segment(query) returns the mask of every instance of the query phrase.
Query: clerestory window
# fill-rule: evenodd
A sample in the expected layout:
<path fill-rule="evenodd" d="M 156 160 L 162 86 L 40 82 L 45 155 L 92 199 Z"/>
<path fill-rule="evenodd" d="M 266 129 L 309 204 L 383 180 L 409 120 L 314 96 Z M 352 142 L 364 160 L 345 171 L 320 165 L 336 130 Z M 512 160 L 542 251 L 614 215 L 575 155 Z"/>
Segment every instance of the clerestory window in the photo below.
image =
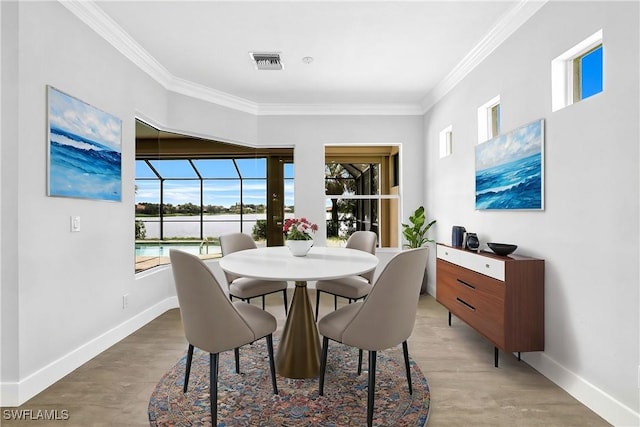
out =
<path fill-rule="evenodd" d="M 556 111 L 600 93 L 604 90 L 604 57 L 603 32 L 600 30 L 555 58 L 551 63 L 552 81 L 552 111 Z"/>

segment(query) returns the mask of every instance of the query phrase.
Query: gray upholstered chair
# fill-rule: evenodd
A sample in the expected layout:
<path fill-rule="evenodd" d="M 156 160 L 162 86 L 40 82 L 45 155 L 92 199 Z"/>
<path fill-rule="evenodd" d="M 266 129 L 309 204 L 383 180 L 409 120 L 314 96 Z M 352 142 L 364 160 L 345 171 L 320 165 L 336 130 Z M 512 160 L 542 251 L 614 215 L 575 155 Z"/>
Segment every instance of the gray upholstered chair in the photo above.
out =
<path fill-rule="evenodd" d="M 352 276 L 330 280 L 321 280 L 316 283 L 316 322 L 318 319 L 320 296 L 321 291 L 334 295 L 334 310 L 337 309 L 337 300 L 338 296 L 348 299 L 349 303 L 363 298 L 367 296 L 371 289 L 371 284 L 375 270 L 356 276 Z M 375 254 L 377 239 L 376 233 L 369 231 L 356 231 L 348 239 L 346 245 L 347 248 L 362 250 L 371 254 Z"/>
<path fill-rule="evenodd" d="M 361 372 L 362 351 L 367 350 L 369 354 L 368 393 L 367 408 L 367 425 L 372 426 L 374 405 L 376 361 L 377 352 L 402 344 L 409 391 L 412 395 L 412 389 L 407 341 L 413 330 L 422 280 L 427 263 L 428 247 L 402 251 L 395 255 L 383 269 L 365 300 L 348 305 L 326 315 L 318 323 L 319 332 L 323 337 L 319 385 L 319 395 L 323 395 L 329 340 L 339 342 L 359 349 L 358 373 Z"/>
<path fill-rule="evenodd" d="M 285 316 L 287 313 L 287 289 L 288 285 L 287 281 L 271 281 L 253 278 L 242 277 L 225 272 L 225 276 L 227 280 L 230 300 L 234 297 L 238 298 L 249 303 L 252 298 L 258 297 L 262 297 L 262 308 L 265 309 L 265 295 L 281 291 L 283 292 Z M 251 249 L 256 249 L 257 245 L 250 235 L 243 233 L 231 233 L 219 237 L 222 255 L 223 257 L 234 252 Z"/>
<path fill-rule="evenodd" d="M 185 336 L 189 344 L 188 349 L 183 390 L 186 394 L 189 379 L 194 347 L 210 353 L 210 394 L 212 425 L 217 426 L 217 385 L 219 358 L 219 353 L 233 349 L 235 354 L 236 372 L 239 373 L 239 347 L 257 340 L 266 337 L 273 391 L 278 394 L 275 372 L 272 335 L 277 326 L 275 316 L 255 306 L 240 301 L 230 302 L 209 268 L 195 255 L 172 249 L 170 255 L 174 279 Z"/>

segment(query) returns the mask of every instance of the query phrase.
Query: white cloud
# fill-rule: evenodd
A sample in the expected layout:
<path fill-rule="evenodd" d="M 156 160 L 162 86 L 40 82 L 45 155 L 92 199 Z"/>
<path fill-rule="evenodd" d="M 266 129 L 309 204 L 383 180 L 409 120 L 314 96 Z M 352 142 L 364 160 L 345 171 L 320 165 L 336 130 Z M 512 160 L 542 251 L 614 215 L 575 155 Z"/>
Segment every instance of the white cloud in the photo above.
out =
<path fill-rule="evenodd" d="M 70 96 L 50 88 L 49 95 L 49 117 L 50 125 L 90 140 L 96 142 L 106 145 L 115 150 L 120 152 L 121 138 L 121 121 L 116 117 Z"/>
<path fill-rule="evenodd" d="M 541 130 L 540 121 L 535 121 L 504 135 L 502 135 L 481 144 L 476 147 L 476 166 L 477 170 L 481 170 L 529 156 L 541 150 Z"/>

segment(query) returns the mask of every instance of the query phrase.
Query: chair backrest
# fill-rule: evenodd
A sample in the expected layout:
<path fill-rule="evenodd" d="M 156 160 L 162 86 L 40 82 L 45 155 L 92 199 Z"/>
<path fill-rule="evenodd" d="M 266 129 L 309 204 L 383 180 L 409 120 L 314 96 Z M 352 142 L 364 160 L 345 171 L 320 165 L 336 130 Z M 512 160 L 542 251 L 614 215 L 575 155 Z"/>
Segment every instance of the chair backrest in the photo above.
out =
<path fill-rule="evenodd" d="M 356 249 L 367 252 L 371 254 L 375 255 L 376 246 L 377 240 L 377 236 L 375 232 L 369 231 L 356 231 L 348 238 L 346 245 L 347 248 Z M 371 271 L 363 274 L 361 276 L 368 280 L 371 284 L 375 271 L 376 270 Z"/>
<path fill-rule="evenodd" d="M 428 253 L 428 246 L 399 252 L 388 262 L 376 280 L 369 294 L 361 305 L 358 312 L 344 330 L 342 338 L 343 343 L 367 350 L 381 350 L 395 346 L 406 340 L 411 334 L 414 326 L 421 286 L 427 263 Z"/>
<path fill-rule="evenodd" d="M 219 240 L 223 257 L 234 252 L 250 249 L 254 249 L 258 247 L 251 236 L 245 233 L 237 232 L 219 236 Z M 231 274 L 224 272 L 228 283 L 230 283 L 241 276 Z"/>
<path fill-rule="evenodd" d="M 227 297 L 209 268 L 196 256 L 176 249 L 175 249 L 170 249 L 170 256 L 172 269 L 185 335 L 188 342 L 196 347 L 211 353 L 217 353 L 235 348 L 246 343 L 251 342 L 255 339 L 255 335 Z"/>

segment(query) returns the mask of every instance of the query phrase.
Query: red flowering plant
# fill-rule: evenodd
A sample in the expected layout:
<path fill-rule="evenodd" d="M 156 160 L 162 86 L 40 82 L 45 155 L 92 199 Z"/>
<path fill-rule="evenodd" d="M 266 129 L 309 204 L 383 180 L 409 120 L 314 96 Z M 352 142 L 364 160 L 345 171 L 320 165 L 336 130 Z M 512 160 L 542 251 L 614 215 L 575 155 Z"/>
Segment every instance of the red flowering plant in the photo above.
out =
<path fill-rule="evenodd" d="M 283 232 L 287 240 L 312 240 L 312 236 L 308 233 L 314 233 L 318 230 L 318 226 L 310 222 L 306 218 L 302 217 L 303 218 L 291 218 L 285 219 L 283 227 Z"/>

